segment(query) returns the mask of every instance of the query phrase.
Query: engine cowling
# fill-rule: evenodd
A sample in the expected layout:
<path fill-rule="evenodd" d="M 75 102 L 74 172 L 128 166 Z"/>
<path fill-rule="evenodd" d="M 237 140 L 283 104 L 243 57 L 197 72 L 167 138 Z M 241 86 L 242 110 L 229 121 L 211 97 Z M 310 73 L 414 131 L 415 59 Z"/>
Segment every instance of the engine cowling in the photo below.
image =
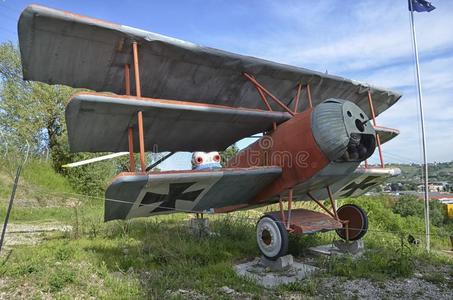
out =
<path fill-rule="evenodd" d="M 351 102 L 339 99 L 328 99 L 312 109 L 308 109 L 296 115 L 285 123 L 279 125 L 276 130 L 258 140 L 242 151 L 235 157 L 227 163 L 227 167 L 279 166 L 283 169 L 281 176 L 265 189 L 257 195 L 255 202 L 260 202 L 306 181 L 321 171 L 332 162 L 341 163 L 358 164 L 372 155 L 375 149 L 375 131 L 367 116 L 358 106 Z"/>
<path fill-rule="evenodd" d="M 351 102 L 339 99 L 329 99 L 316 106 L 312 113 L 311 129 L 315 139 L 321 150 L 327 157 L 331 161 L 345 162 L 352 161 L 362 161 L 368 158 L 374 153 L 376 146 L 375 135 L 375 131 L 366 114 L 358 106 Z"/>

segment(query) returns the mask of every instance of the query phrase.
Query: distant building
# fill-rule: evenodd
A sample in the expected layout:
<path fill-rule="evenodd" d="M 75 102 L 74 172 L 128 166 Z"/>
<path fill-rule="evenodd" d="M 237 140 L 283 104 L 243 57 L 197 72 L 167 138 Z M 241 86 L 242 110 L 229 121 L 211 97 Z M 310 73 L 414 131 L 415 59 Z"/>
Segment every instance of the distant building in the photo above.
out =
<path fill-rule="evenodd" d="M 437 200 L 445 205 L 446 213 L 446 214 L 449 219 L 453 219 L 453 197 L 451 196 L 447 196 L 449 197 L 438 197 Z"/>
<path fill-rule="evenodd" d="M 431 192 L 444 192 L 446 191 L 446 187 L 448 184 L 444 182 L 441 182 L 437 183 L 429 183 L 428 186 L 428 191 Z M 417 188 L 418 191 L 424 191 L 424 185 L 418 185 Z"/>

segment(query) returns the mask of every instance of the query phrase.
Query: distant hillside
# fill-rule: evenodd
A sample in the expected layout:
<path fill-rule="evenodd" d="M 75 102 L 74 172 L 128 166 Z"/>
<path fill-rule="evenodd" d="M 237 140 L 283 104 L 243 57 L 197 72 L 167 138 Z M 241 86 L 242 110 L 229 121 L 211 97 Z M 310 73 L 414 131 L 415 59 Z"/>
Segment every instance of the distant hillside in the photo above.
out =
<path fill-rule="evenodd" d="M 422 184 L 422 176 L 421 178 L 422 166 L 419 164 L 393 164 L 386 164 L 386 167 L 392 167 L 401 169 L 402 172 L 400 176 L 393 177 L 388 181 L 391 183 L 400 183 L 404 185 L 406 189 L 415 190 L 417 185 Z M 453 161 L 451 162 L 431 163 L 428 165 L 429 179 L 430 183 L 442 182 L 448 184 L 449 188 L 453 187 Z"/>

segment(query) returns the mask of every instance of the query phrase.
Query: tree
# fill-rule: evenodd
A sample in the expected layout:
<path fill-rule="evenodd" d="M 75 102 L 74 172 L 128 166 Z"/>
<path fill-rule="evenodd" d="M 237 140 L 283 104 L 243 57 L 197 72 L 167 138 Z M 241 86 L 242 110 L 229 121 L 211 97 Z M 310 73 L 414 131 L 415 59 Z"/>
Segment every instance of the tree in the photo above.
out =
<path fill-rule="evenodd" d="M 76 190 L 85 194 L 98 195 L 102 193 L 109 179 L 116 173 L 118 165 L 115 160 L 82 167 L 77 169 L 63 170 L 61 166 L 67 163 L 87 159 L 100 154 L 76 153 L 70 153 L 65 121 L 65 108 L 72 95 L 77 90 L 63 85 L 50 85 L 38 82 L 26 81 L 22 80 L 22 68 L 19 50 L 16 46 L 9 42 L 0 44 L 0 129 L 3 136 L 7 137 L 9 146 L 17 149 L 27 141 L 31 144 L 32 153 L 39 154 L 49 149 L 51 154 L 53 169 L 67 176 Z"/>
<path fill-rule="evenodd" d="M 398 198 L 398 200 L 393 208 L 393 212 L 399 214 L 404 217 L 411 216 L 423 216 L 423 212 L 424 206 L 422 201 L 415 195 L 403 195 Z"/>
<path fill-rule="evenodd" d="M 424 203 L 420 198 L 415 195 L 401 195 L 393 208 L 393 212 L 399 214 L 404 217 L 411 216 L 417 216 L 423 218 L 424 216 Z M 438 201 L 430 201 L 430 221 L 433 225 L 437 226 L 441 226 L 444 221 L 443 205 Z"/>
<path fill-rule="evenodd" d="M 32 150 L 36 153 L 42 152 L 47 148 L 52 151 L 58 144 L 58 137 L 62 135 L 65 129 L 64 109 L 74 89 L 60 85 L 49 85 L 37 82 L 26 81 L 22 80 L 22 70 L 19 50 L 11 42 L 0 44 L 0 95 L 1 99 L 0 104 L 0 127 L 3 133 L 9 137 L 10 143 L 20 146 L 26 139 L 32 146 Z"/>
<path fill-rule="evenodd" d="M 229 146 L 226 150 L 221 152 L 221 165 L 224 166 L 225 166 L 226 162 L 227 162 L 232 158 L 239 152 L 239 148 L 235 145 L 237 144 L 232 144 L 234 145 Z"/>

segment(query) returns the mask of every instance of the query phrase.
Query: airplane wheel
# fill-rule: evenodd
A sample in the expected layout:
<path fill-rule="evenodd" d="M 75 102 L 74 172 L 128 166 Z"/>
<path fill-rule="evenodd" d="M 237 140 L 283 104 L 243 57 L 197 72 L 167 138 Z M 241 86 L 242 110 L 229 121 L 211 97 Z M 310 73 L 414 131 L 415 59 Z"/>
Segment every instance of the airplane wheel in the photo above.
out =
<path fill-rule="evenodd" d="M 271 260 L 276 260 L 278 257 L 283 256 L 287 253 L 288 249 L 288 233 L 283 223 L 275 217 L 271 215 L 265 215 L 260 218 L 257 224 L 256 232 L 257 236 L 257 241 L 260 252 L 267 258 Z"/>
<path fill-rule="evenodd" d="M 348 220 L 348 234 L 349 240 L 354 241 L 359 239 L 363 237 L 366 233 L 368 229 L 368 218 L 364 210 L 360 207 L 356 205 L 352 204 L 346 204 L 341 207 L 336 211 L 340 219 L 344 221 Z M 345 227 L 342 229 L 337 229 L 336 232 L 340 238 L 347 240 L 346 231 Z"/>

